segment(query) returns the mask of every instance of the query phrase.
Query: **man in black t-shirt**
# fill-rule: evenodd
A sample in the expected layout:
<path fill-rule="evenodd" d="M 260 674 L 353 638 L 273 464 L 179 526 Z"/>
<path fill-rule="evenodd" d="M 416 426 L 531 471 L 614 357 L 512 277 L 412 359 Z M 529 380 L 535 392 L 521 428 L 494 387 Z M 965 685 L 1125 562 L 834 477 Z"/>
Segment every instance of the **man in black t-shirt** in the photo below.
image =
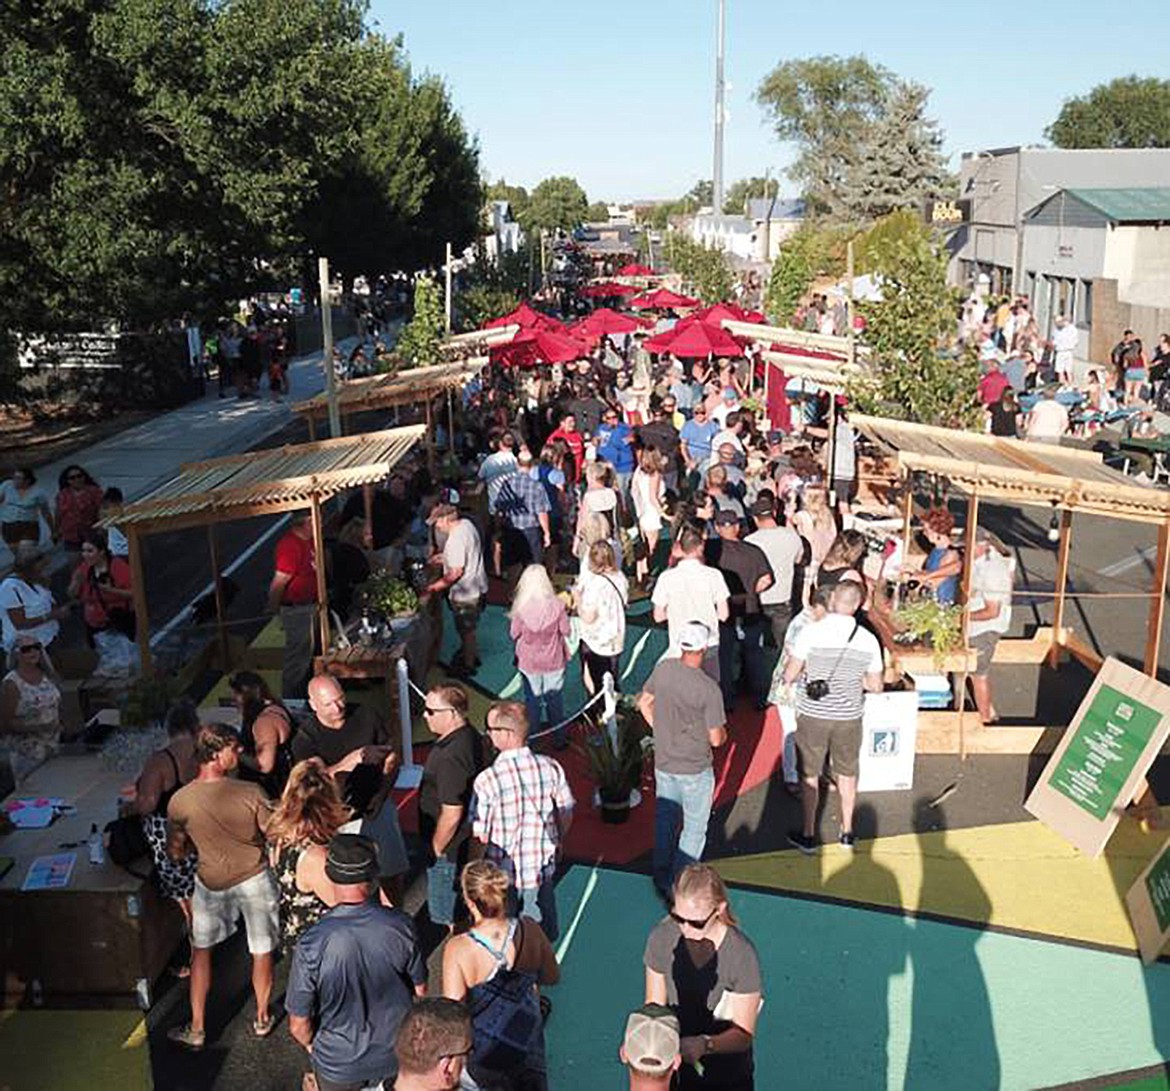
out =
<path fill-rule="evenodd" d="M 340 831 L 359 833 L 376 841 L 381 874 L 395 903 L 400 905 L 400 882 L 393 882 L 408 871 L 409 863 L 393 800 L 389 798 L 400 760 L 396 740 L 382 716 L 373 708 L 348 703 L 338 680 L 327 674 L 318 674 L 309 683 L 308 698 L 314 717 L 299 728 L 293 739 L 293 757 L 298 761 L 318 757 L 332 776 L 344 801 L 353 809 L 354 819 Z"/>
<path fill-rule="evenodd" d="M 424 849 L 430 853 L 432 861 L 427 874 L 427 898 L 432 923 L 453 927 L 458 900 L 457 887 L 459 873 L 467 860 L 469 827 L 467 819 L 474 779 L 486 765 L 483 738 L 467 721 L 468 700 L 466 692 L 458 685 L 440 685 L 430 690 L 425 697 L 424 714 L 429 730 L 438 737 L 431 749 L 424 767 L 419 796 L 419 835 Z"/>
<path fill-rule="evenodd" d="M 737 691 L 735 676 L 736 648 L 742 647 L 744 667 L 742 680 L 759 710 L 765 707 L 769 684 L 764 657 L 765 618 L 758 596 L 774 583 L 774 575 L 766 555 L 758 546 L 739 540 L 741 521 L 733 510 L 719 509 L 714 517 L 718 538 L 707 541 L 705 562 L 721 571 L 730 591 L 728 619 L 720 622 L 720 683 L 727 712 L 731 713 Z"/>

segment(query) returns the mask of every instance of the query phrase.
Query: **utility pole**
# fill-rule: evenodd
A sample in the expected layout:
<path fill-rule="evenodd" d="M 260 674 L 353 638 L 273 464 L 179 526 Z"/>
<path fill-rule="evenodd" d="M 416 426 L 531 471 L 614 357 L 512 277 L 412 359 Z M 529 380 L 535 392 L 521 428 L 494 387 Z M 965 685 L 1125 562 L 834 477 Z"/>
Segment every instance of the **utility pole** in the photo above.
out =
<path fill-rule="evenodd" d="M 333 361 L 333 339 L 329 263 L 327 257 L 320 257 L 318 261 L 323 345 L 322 350 L 322 361 L 325 372 L 326 388 L 330 434 L 333 439 L 342 435 L 337 397 L 336 376 Z"/>
<path fill-rule="evenodd" d="M 452 249 L 451 242 L 446 242 L 445 284 L 445 333 L 450 336 L 452 325 Z"/>
<path fill-rule="evenodd" d="M 724 186 L 723 182 L 724 106 L 725 85 L 724 72 L 725 40 L 725 12 L 726 0 L 717 0 L 718 8 L 715 89 L 714 157 L 713 166 L 713 212 L 717 215 L 722 214 Z"/>

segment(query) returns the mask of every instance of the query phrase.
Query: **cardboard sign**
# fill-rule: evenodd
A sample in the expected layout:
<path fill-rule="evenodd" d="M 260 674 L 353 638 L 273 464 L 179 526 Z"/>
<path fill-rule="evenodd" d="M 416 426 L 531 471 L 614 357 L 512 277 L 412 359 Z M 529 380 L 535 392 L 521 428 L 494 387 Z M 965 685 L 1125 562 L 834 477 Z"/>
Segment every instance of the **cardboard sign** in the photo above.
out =
<path fill-rule="evenodd" d="M 1111 657 L 1105 660 L 1093 684 L 1024 806 L 1027 810 L 1091 858 L 1100 855 L 1170 732 L 1170 688 Z"/>
<path fill-rule="evenodd" d="M 1170 838 L 1168 838 L 1128 892 L 1125 899 L 1143 962 L 1147 965 L 1156 962 L 1170 937 Z"/>
<path fill-rule="evenodd" d="M 860 792 L 907 790 L 913 787 L 918 711 L 918 694 L 912 691 L 866 694 L 858 788 Z"/>

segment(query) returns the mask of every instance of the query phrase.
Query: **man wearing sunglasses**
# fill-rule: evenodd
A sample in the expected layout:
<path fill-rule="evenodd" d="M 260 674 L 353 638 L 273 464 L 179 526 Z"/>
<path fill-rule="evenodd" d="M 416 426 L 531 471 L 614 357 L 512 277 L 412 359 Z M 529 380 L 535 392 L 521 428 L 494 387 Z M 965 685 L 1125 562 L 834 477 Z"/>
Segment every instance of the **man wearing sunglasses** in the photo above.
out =
<path fill-rule="evenodd" d="M 452 928 L 458 901 L 458 876 L 467 859 L 469 829 L 466 820 L 475 778 L 485 766 L 483 737 L 467 721 L 468 699 L 466 691 L 457 685 L 439 685 L 430 690 L 425 696 L 424 717 L 429 729 L 437 738 L 429 753 L 424 767 L 419 796 L 419 835 L 423 847 L 431 853 L 432 862 L 427 872 L 427 898 L 429 915 L 434 924 Z"/>
<path fill-rule="evenodd" d="M 472 808 L 472 834 L 484 848 L 483 856 L 500 867 L 511 879 L 519 904 L 519 913 L 539 923 L 550 941 L 559 935 L 553 880 L 557 862 L 572 821 L 574 799 L 562 766 L 550 757 L 534 754 L 528 746 L 529 723 L 523 702 L 503 701 L 491 705 L 486 718 L 487 731 L 498 755 L 493 764 L 478 775 L 474 781 Z"/>
<path fill-rule="evenodd" d="M 392 1091 L 453 1091 L 460 1087 L 464 1067 L 473 1047 L 472 1027 L 467 1007 L 463 1004 L 446 998 L 426 998 L 416 1002 L 401 1024 L 394 1044 L 400 1070 Z"/>

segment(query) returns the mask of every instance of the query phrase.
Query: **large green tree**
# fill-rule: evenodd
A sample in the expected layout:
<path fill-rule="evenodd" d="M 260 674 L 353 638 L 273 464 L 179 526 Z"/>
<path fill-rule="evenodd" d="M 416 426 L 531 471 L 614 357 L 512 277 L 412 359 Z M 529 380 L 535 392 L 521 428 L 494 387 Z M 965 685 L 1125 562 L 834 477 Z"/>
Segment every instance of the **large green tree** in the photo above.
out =
<path fill-rule="evenodd" d="M 778 139 L 795 144 L 797 157 L 788 175 L 799 184 L 816 211 L 838 214 L 843 212 L 840 194 L 849 169 L 853 147 L 867 136 L 871 124 L 881 117 L 893 74 L 862 56 L 820 56 L 784 61 L 763 79 L 755 96 L 772 123 Z"/>
<path fill-rule="evenodd" d="M 921 222 L 911 231 L 908 218 L 901 216 L 901 221 L 890 231 L 878 224 L 866 244 L 870 265 L 880 282 L 881 300 L 859 302 L 856 306 L 867 322 L 862 338 L 871 350 L 871 360 L 861 379 L 851 385 L 851 399 L 863 412 L 946 427 L 972 427 L 980 417 L 975 395 L 979 364 L 972 354 L 959 351 L 954 346 L 956 295 L 946 282 L 947 257 Z"/>
<path fill-rule="evenodd" d="M 528 205 L 519 221 L 528 233 L 537 233 L 541 231 L 572 230 L 584 221 L 588 208 L 588 201 L 585 192 L 575 179 L 565 176 L 557 176 L 544 179 L 532 191 Z"/>
<path fill-rule="evenodd" d="M 434 251 L 434 240 L 460 240 L 463 223 L 475 226 L 479 197 L 477 156 L 439 84 L 412 78 L 396 44 L 366 33 L 362 0 L 70 0 L 11 0 L 0 8 L 0 208 L 0 327 L 47 328 L 93 323 L 105 316 L 142 327 L 186 311 L 214 313 L 226 299 L 272 280 L 285 284 L 311 253 L 337 253 L 342 266 L 369 273 L 391 270 Z M 355 223 L 367 232 L 382 230 L 401 244 L 394 264 L 352 237 Z M 353 200 L 356 214 L 334 214 L 345 200 Z"/>
<path fill-rule="evenodd" d="M 440 347 L 445 334 L 445 316 L 443 295 L 434 278 L 424 274 L 416 279 L 414 291 L 412 318 L 403 331 L 396 346 L 396 352 L 409 368 L 435 365 L 440 362 Z"/>
<path fill-rule="evenodd" d="M 1170 148 L 1170 80 L 1131 75 L 1095 87 L 1086 95 L 1065 101 L 1057 118 L 1046 130 L 1047 137 L 1059 148 Z"/>
<path fill-rule="evenodd" d="M 864 138 L 857 142 L 848 157 L 848 167 L 840 181 L 838 204 L 847 217 L 858 223 L 872 222 L 899 209 L 919 208 L 925 200 L 939 197 L 954 189 L 954 180 L 948 172 L 942 150 L 943 138 L 937 122 L 927 117 L 925 111 L 930 92 L 924 86 L 897 79 L 887 92 L 879 117 L 870 124 Z"/>

